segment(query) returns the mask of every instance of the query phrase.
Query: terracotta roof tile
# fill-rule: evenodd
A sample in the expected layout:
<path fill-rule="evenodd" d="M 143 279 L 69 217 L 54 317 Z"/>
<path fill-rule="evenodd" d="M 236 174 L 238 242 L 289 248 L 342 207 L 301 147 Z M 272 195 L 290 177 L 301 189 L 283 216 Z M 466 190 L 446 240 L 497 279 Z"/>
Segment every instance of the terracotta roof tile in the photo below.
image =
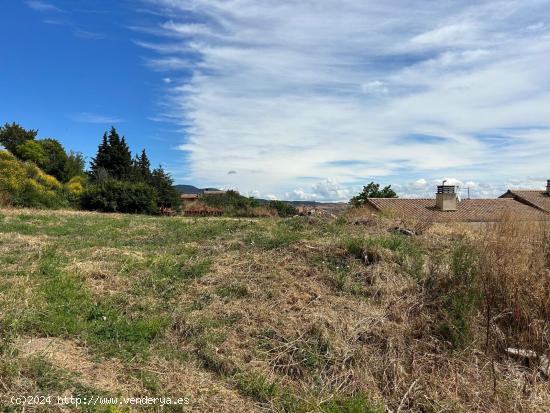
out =
<path fill-rule="evenodd" d="M 511 214 L 514 218 L 522 220 L 541 220 L 548 219 L 548 214 L 510 198 L 484 199 L 467 199 L 457 203 L 457 211 L 441 211 L 435 207 L 435 199 L 415 199 L 393 198 L 369 198 L 370 205 L 379 211 L 385 211 L 398 216 L 407 217 L 423 221 L 442 222 L 494 222 L 500 220 L 505 214 Z"/>
<path fill-rule="evenodd" d="M 545 211 L 550 213 L 550 197 L 545 191 L 535 190 L 510 190 L 500 197 L 502 198 L 513 198 L 520 202 L 527 204 Z"/>

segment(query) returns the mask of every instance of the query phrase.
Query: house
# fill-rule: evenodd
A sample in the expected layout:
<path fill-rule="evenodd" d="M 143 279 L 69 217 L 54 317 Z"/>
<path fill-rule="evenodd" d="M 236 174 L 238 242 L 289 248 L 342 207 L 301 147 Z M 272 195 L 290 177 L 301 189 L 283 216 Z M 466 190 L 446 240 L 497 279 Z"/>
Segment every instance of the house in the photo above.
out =
<path fill-rule="evenodd" d="M 369 198 L 364 206 L 375 212 L 383 212 L 393 216 L 425 222 L 463 222 L 476 223 L 495 222 L 501 220 L 504 216 L 511 215 L 514 219 L 527 221 L 531 219 L 535 221 L 549 219 L 548 213 L 541 209 L 520 201 L 512 197 L 502 197 L 494 199 L 470 199 L 460 200 L 457 195 L 455 186 L 439 185 L 437 191 L 435 199 L 377 198 Z"/>
<path fill-rule="evenodd" d="M 199 195 L 200 194 L 188 193 L 183 193 L 181 194 L 180 195 L 181 199 L 184 204 L 193 202 L 197 200 Z"/>
<path fill-rule="evenodd" d="M 509 190 L 499 198 L 510 198 L 529 206 L 545 212 L 550 214 L 550 180 L 547 181 L 546 191 L 538 190 Z"/>

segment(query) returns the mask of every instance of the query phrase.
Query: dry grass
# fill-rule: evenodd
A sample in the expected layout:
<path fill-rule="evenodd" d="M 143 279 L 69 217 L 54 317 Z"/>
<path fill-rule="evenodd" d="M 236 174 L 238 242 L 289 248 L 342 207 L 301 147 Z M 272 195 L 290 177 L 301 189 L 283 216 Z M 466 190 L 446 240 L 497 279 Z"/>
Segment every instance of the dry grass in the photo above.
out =
<path fill-rule="evenodd" d="M 505 354 L 506 347 L 518 347 L 549 354 L 548 226 L 507 222 L 488 227 L 434 225 L 415 238 L 390 234 L 396 220 L 359 215 L 336 220 L 302 218 L 286 220 L 153 218 L 55 212 L 34 215 L 33 211 L 0 210 L 0 259 L 7 262 L 21 256 L 22 266 L 0 277 L 0 323 L 7 327 L 0 358 L 0 393 L 13 394 L 24 391 L 190 396 L 189 411 L 365 412 L 471 412 L 542 412 L 550 410 L 550 385 L 535 365 L 526 366 Z M 59 308 L 51 291 L 63 297 Z M 32 363 L 37 357 L 48 365 Z M 79 323 L 57 325 L 75 319 Z"/>

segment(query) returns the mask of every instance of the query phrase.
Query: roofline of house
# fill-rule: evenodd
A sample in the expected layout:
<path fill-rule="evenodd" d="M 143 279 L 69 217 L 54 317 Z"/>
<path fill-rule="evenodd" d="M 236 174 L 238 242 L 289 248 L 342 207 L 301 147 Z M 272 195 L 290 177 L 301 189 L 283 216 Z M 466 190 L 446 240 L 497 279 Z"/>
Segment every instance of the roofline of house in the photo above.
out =
<path fill-rule="evenodd" d="M 523 204 L 534 208 L 546 214 L 550 214 L 550 212 L 539 206 L 533 203 L 522 197 L 514 192 L 514 190 L 508 189 L 503 195 L 499 196 L 499 199 L 506 199 L 506 195 L 512 195 L 512 196 L 514 200 Z M 535 190 L 518 190 L 516 191 L 531 192 L 543 192 L 545 191 Z"/>

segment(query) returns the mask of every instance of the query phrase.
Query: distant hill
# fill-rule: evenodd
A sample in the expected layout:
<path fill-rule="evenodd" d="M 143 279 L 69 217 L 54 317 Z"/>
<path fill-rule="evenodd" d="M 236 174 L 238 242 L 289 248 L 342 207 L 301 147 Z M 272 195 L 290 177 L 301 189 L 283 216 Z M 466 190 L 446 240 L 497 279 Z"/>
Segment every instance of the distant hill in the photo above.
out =
<path fill-rule="evenodd" d="M 192 185 L 178 184 L 180 185 L 175 185 L 176 190 L 181 193 L 192 194 L 202 194 L 206 189 L 213 190 L 219 190 L 215 188 L 199 188 Z"/>
<path fill-rule="evenodd" d="M 342 203 L 326 202 L 328 203 L 313 201 L 284 201 L 299 207 L 300 205 L 313 207 L 318 206 L 333 207 L 340 208 L 348 204 Z M 219 190 L 215 188 L 199 188 L 192 185 L 179 184 L 174 186 L 180 193 L 191 194 L 202 194 L 206 189 L 213 190 Z M 271 200 L 261 199 L 256 199 L 262 204 L 268 204 Z"/>

